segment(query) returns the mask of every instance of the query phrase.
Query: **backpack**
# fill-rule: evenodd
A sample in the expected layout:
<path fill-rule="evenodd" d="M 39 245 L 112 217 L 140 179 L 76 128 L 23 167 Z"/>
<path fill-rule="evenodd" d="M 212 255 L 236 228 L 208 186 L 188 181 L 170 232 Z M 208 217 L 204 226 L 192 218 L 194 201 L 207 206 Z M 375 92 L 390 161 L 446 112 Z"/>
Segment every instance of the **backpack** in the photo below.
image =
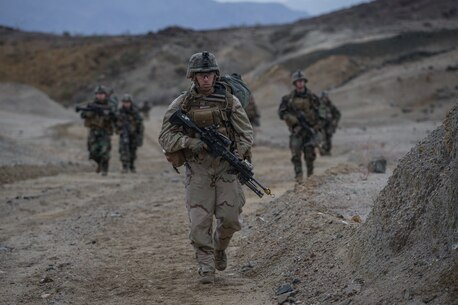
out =
<path fill-rule="evenodd" d="M 239 74 L 234 73 L 230 75 L 227 74 L 219 78 L 219 81 L 228 86 L 232 94 L 237 97 L 240 102 L 241 103 L 243 108 L 247 108 L 246 107 L 249 103 L 252 97 L 252 94 L 246 83 L 244 82 Z"/>

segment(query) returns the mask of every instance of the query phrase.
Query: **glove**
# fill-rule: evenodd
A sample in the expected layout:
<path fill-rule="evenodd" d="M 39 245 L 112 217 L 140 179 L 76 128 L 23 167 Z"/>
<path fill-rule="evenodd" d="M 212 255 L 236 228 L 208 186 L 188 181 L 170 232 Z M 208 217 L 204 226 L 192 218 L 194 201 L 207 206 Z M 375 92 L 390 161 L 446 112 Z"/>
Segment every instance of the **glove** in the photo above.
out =
<path fill-rule="evenodd" d="M 289 125 L 287 126 L 293 126 L 299 124 L 297 117 L 293 115 L 289 114 L 285 115 L 284 118 L 285 122 Z"/>
<path fill-rule="evenodd" d="M 198 155 L 199 154 L 205 149 L 207 148 L 207 147 L 204 142 L 199 139 L 195 138 L 189 138 L 186 143 L 186 147 L 191 150 L 194 154 Z"/>

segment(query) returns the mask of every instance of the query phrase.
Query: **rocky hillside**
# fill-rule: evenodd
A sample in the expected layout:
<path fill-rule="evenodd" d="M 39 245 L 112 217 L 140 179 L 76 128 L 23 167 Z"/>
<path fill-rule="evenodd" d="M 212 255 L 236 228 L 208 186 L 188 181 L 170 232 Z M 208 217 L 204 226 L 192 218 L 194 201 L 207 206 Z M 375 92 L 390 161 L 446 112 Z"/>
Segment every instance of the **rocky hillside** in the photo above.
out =
<path fill-rule="evenodd" d="M 278 95 L 289 88 L 289 73 L 294 69 L 306 69 L 313 90 L 333 89 L 341 87 L 360 75 L 388 66 L 400 67 L 406 64 L 440 56 L 447 56 L 451 71 L 456 63 L 457 27 L 456 5 L 454 1 L 446 0 L 440 2 L 425 0 L 419 1 L 379 0 L 349 9 L 283 26 L 237 28 L 203 32 L 174 28 L 139 36 L 94 37 L 62 36 L 19 32 L 9 28 L 0 28 L 0 81 L 12 81 L 30 84 L 46 92 L 54 99 L 66 105 L 76 103 L 88 98 L 95 84 L 104 83 L 114 87 L 119 94 L 130 92 L 139 99 L 149 99 L 157 103 L 167 103 L 171 97 L 188 86 L 188 81 L 184 79 L 187 60 L 192 53 L 205 49 L 216 53 L 224 73 L 238 72 L 244 74 L 262 103 L 278 103 Z M 447 80 L 441 88 L 431 87 L 426 90 L 427 95 L 452 95 L 456 94 Z M 409 76 L 398 81 L 408 86 L 413 76 Z M 435 78 L 423 71 L 424 78 Z M 432 65 L 431 74 L 439 73 Z M 441 73 L 441 77 L 453 73 Z M 435 92 L 440 89 L 448 92 Z"/>
<path fill-rule="evenodd" d="M 354 236 L 355 247 L 351 251 L 358 268 L 358 273 L 364 276 L 371 288 L 364 291 L 358 299 L 362 301 L 375 294 L 380 298 L 393 300 L 394 295 L 400 299 L 421 301 L 428 303 L 434 299 L 434 304 L 453 304 L 458 298 L 458 241 L 456 233 L 458 228 L 458 214 L 457 210 L 458 184 L 458 104 L 449 113 L 442 126 L 433 132 L 413 149 L 402 159 L 385 187 L 376 200 L 371 214 L 367 222 Z M 374 293 L 377 290 L 385 292 Z"/>

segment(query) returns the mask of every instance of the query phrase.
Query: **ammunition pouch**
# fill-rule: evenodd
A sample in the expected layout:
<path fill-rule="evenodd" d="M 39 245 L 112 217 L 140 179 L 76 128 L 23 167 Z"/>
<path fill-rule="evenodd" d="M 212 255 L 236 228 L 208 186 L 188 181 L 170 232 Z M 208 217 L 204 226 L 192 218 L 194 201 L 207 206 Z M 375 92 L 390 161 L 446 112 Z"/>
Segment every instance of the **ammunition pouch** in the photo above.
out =
<path fill-rule="evenodd" d="M 209 106 L 207 107 L 201 108 L 197 108 L 195 107 L 191 108 L 188 114 L 188 115 L 194 123 L 195 122 L 197 126 L 201 128 L 206 127 L 213 125 L 221 125 L 221 117 L 219 108 L 215 106 L 211 107 Z"/>
<path fill-rule="evenodd" d="M 172 164 L 172 166 L 177 168 L 178 167 L 182 166 L 186 161 L 186 159 L 183 150 L 180 150 L 175 152 L 169 153 L 165 152 L 165 155 L 168 162 Z"/>
<path fill-rule="evenodd" d="M 229 136 L 226 127 L 225 121 L 228 121 L 227 115 L 225 111 L 216 106 L 207 106 L 209 107 L 199 108 L 194 107 L 189 110 L 188 115 L 191 119 L 198 127 L 202 128 L 212 126 L 218 126 L 218 131 L 227 137 Z"/>

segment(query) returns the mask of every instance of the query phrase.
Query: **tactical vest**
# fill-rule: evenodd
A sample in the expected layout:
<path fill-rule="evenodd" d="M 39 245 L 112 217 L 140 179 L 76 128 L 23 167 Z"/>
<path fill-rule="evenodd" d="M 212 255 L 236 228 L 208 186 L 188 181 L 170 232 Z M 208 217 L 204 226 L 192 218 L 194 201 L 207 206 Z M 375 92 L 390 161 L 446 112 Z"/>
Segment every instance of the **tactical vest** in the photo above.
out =
<path fill-rule="evenodd" d="M 182 109 L 197 126 L 201 128 L 213 125 L 217 126 L 219 131 L 233 141 L 237 140 L 236 139 L 235 133 L 231 125 L 230 120 L 234 101 L 232 96 L 223 84 L 219 83 L 216 83 L 214 93 L 208 96 L 197 95 L 190 90 L 185 94 L 183 102 L 181 106 Z"/>
<path fill-rule="evenodd" d="M 117 121 L 117 125 L 118 129 L 122 130 L 124 124 L 127 124 L 129 131 L 129 133 L 133 134 L 134 133 L 138 133 L 141 127 L 138 119 L 139 113 L 136 107 L 132 105 L 133 109 L 130 110 L 126 110 L 122 108 L 119 111 L 118 119 Z"/>
<path fill-rule="evenodd" d="M 313 103 L 313 96 L 309 93 L 302 97 L 295 96 L 295 90 L 289 95 L 288 104 L 288 109 L 294 113 L 301 111 L 304 113 L 305 117 L 309 123 L 314 125 L 318 122 L 318 118 L 315 112 L 316 107 Z"/>
<path fill-rule="evenodd" d="M 113 134 L 113 122 L 111 117 L 94 113 L 92 116 L 85 118 L 84 125 L 84 126 L 89 128 L 91 129 L 95 129 L 102 130 L 109 133 L 110 135 Z M 108 111 L 111 108 L 109 104 L 105 104 L 93 102 L 92 104 L 96 104 L 99 106 L 107 106 Z"/>

